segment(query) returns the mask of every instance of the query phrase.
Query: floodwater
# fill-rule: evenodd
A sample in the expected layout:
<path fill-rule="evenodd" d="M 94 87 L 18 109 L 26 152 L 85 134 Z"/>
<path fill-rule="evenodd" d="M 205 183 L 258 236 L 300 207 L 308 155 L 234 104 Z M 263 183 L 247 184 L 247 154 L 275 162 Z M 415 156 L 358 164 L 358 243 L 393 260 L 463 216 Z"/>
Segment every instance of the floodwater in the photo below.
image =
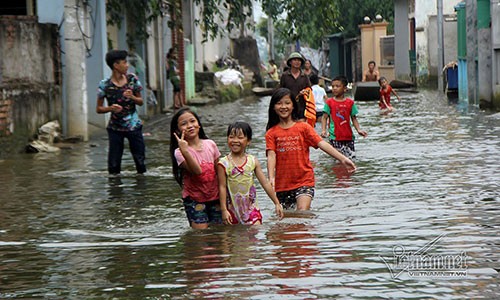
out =
<path fill-rule="evenodd" d="M 279 222 L 273 215 L 272 204 L 259 186 L 258 195 L 264 218 L 263 226 L 216 226 L 204 231 L 190 230 L 182 208 L 179 188 L 172 177 L 168 149 L 168 118 L 157 119 L 146 128 L 149 172 L 144 176 L 135 176 L 131 156 L 126 150 L 123 165 L 125 171 L 120 178 L 108 178 L 106 170 L 106 138 L 99 138 L 56 154 L 18 154 L 0 163 L 0 299 L 334 299 L 398 298 L 429 299 L 500 298 L 500 200 L 499 193 L 500 116 L 449 103 L 434 92 L 423 91 L 415 94 L 404 94 L 394 114 L 380 115 L 376 102 L 358 102 L 360 125 L 370 136 L 356 140 L 358 171 L 349 175 L 331 158 L 319 150 L 312 150 L 311 156 L 316 172 L 316 194 L 310 215 L 291 213 Z M 253 127 L 255 137 L 249 149 L 265 165 L 264 134 L 269 98 L 248 98 L 233 103 L 197 108 L 207 133 L 226 153 L 225 132 L 227 124 L 236 119 L 248 121 Z"/>

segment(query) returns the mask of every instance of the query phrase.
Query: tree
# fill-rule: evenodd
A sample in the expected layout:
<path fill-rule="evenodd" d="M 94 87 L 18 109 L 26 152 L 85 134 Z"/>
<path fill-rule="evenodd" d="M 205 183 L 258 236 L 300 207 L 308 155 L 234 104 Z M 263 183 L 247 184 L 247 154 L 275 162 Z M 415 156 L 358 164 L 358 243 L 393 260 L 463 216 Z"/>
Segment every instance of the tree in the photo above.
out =
<path fill-rule="evenodd" d="M 328 0 L 262 0 L 264 11 L 267 15 L 272 17 L 275 23 L 283 22 L 286 31 L 281 33 L 288 37 L 290 44 L 298 40 L 314 48 L 320 48 L 322 39 L 326 35 L 338 31 L 339 27 L 337 20 L 339 16 L 340 9 L 336 1 Z"/>
<path fill-rule="evenodd" d="M 359 29 L 358 25 L 363 23 L 364 16 L 368 16 L 373 21 L 378 13 L 390 24 L 388 28 L 388 33 L 393 33 L 394 13 L 394 0 L 335 0 L 341 8 L 343 6 L 343 13 L 339 15 L 339 19 L 338 20 L 341 30 L 346 37 L 353 37 L 359 35 Z"/>
<path fill-rule="evenodd" d="M 381 15 L 389 22 L 393 24 L 394 0 L 260 0 L 265 13 L 272 18 L 282 40 L 293 44 L 297 39 L 313 48 L 319 48 L 324 36 L 342 31 L 348 37 L 359 35 L 358 25 L 362 23 L 365 15 L 373 19 L 377 13 Z M 128 21 L 128 42 L 131 46 L 135 40 L 141 40 L 148 37 L 146 29 L 146 24 L 166 11 L 172 16 L 169 26 L 174 29 L 182 30 L 181 5 L 182 0 L 108 0 L 106 5 L 108 14 L 108 23 L 112 25 L 117 24 L 119 27 L 125 14 Z M 252 17 L 253 8 L 251 0 L 193 0 L 201 9 L 201 18 L 194 21 L 203 31 L 203 42 L 226 34 L 235 29 L 240 29 L 240 36 L 245 36 L 245 28 L 252 28 L 252 23 L 247 21 Z M 391 33 L 393 29 L 391 24 L 388 29 Z"/>
<path fill-rule="evenodd" d="M 282 27 L 287 29 L 276 34 L 282 34 L 282 39 L 288 39 L 289 43 L 293 43 L 297 39 L 313 48 L 320 48 L 322 39 L 327 35 L 343 31 L 346 37 L 358 36 L 359 32 L 358 25 L 362 23 L 365 16 L 369 16 L 372 20 L 378 14 L 382 15 L 387 22 L 393 23 L 394 5 L 394 0 L 262 0 L 264 11 L 267 15 L 272 17 L 275 23 L 284 23 Z M 391 32 L 393 27 L 389 25 L 389 32 Z"/>
<path fill-rule="evenodd" d="M 106 0 L 107 21 L 108 25 L 116 25 L 120 28 L 124 19 L 127 21 L 127 43 L 130 49 L 134 49 L 134 46 L 137 41 L 141 41 L 147 39 L 149 35 L 147 32 L 147 24 L 161 15 L 167 12 L 172 16 L 181 16 L 181 0 L 129 0 L 125 1 L 121 0 Z M 172 29 L 176 28 L 181 30 L 182 26 L 182 22 L 181 18 L 172 18 L 168 25 Z"/>
<path fill-rule="evenodd" d="M 108 0 L 106 4 L 109 25 L 116 25 L 120 27 L 125 17 L 127 21 L 127 42 L 132 49 L 135 41 L 147 39 L 148 35 L 146 28 L 148 23 L 162 14 L 168 12 L 171 16 L 169 24 L 170 29 L 182 30 L 182 11 L 181 6 L 182 0 Z M 252 28 L 252 23 L 248 22 L 253 13 L 253 6 L 252 0 L 194 0 L 195 4 L 201 7 L 201 19 L 195 20 L 195 24 L 200 26 L 203 31 L 203 42 L 206 42 L 209 38 L 213 40 L 218 36 L 222 36 L 234 29 L 240 29 L 240 36 L 245 36 L 245 28 Z"/>
<path fill-rule="evenodd" d="M 259 35 L 267 38 L 268 36 L 268 19 L 266 18 L 261 18 L 257 23 L 255 29 L 256 31 Z"/>
<path fill-rule="evenodd" d="M 195 24 L 199 25 L 203 31 L 203 38 L 202 42 L 206 42 L 209 38 L 213 40 L 218 36 L 222 36 L 230 32 L 236 28 L 240 28 L 240 37 L 245 36 L 245 28 L 251 28 L 252 24 L 247 20 L 252 17 L 253 9 L 252 0 L 194 0 L 195 4 L 201 7 L 201 19 L 195 21 Z M 226 25 L 224 26 L 220 26 L 221 23 Z M 222 6 L 223 10 L 220 9 Z"/>

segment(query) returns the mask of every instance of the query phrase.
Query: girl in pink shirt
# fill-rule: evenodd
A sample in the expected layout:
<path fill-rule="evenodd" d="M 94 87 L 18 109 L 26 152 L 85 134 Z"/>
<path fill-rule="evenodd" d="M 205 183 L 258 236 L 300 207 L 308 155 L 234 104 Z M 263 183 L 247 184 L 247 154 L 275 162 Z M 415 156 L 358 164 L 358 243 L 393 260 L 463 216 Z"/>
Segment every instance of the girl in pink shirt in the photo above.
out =
<path fill-rule="evenodd" d="M 191 227 L 197 229 L 204 229 L 208 227 L 209 223 L 221 223 L 221 211 L 219 201 L 218 181 L 216 174 L 216 167 L 220 154 L 217 145 L 206 136 L 197 114 L 192 111 L 188 108 L 181 108 L 173 117 L 171 123 L 171 132 L 170 151 L 172 162 L 173 173 L 176 180 L 182 188 L 182 198 L 187 217 Z"/>

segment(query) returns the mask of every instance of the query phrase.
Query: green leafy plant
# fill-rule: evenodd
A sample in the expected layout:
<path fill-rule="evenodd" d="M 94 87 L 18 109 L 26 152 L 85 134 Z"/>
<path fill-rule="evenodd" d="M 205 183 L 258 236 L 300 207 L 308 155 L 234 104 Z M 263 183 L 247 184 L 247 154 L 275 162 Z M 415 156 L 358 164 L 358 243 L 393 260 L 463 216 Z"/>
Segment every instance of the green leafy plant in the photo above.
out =
<path fill-rule="evenodd" d="M 107 21 L 108 25 L 115 25 L 119 27 L 123 25 L 124 20 L 127 21 L 125 25 L 127 29 L 127 43 L 131 49 L 135 49 L 134 44 L 138 41 L 142 41 L 148 38 L 147 25 L 153 20 L 164 14 L 169 14 L 172 16 L 180 16 L 178 17 L 171 17 L 168 26 L 173 29 L 178 28 L 182 29 L 181 8 L 181 0 L 172 0 L 168 1 L 164 0 L 129 0 L 125 1 L 119 0 L 107 0 L 106 4 L 107 16 Z"/>
<path fill-rule="evenodd" d="M 201 18 L 196 20 L 194 24 L 199 25 L 203 32 L 202 35 L 203 38 L 202 43 L 207 42 L 209 38 L 212 40 L 219 36 L 223 36 L 236 28 L 239 28 L 241 37 L 245 36 L 245 28 L 252 29 L 252 24 L 248 21 L 252 16 L 253 11 L 252 0 L 195 0 L 193 2 L 201 8 Z M 222 26 L 218 24 L 223 24 Z"/>
<path fill-rule="evenodd" d="M 343 32 L 346 37 L 352 37 L 359 34 L 359 30 L 358 25 L 363 23 L 363 17 L 368 16 L 373 20 L 378 13 L 391 24 L 388 29 L 389 33 L 393 31 L 394 0 L 262 0 L 262 6 L 264 11 L 268 16 L 272 17 L 275 25 L 276 34 L 275 38 L 282 41 L 287 40 L 289 45 L 297 40 L 302 43 L 306 44 L 313 48 L 319 48 L 324 37 L 334 33 Z"/>

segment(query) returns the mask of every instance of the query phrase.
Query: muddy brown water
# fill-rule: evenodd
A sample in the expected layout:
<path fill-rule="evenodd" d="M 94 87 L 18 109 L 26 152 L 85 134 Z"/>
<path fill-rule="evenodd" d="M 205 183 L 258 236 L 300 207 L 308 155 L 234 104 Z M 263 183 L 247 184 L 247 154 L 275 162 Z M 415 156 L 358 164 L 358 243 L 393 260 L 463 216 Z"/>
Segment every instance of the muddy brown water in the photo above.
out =
<path fill-rule="evenodd" d="M 259 186 L 259 203 L 265 217 L 263 226 L 215 226 L 202 232 L 189 229 L 180 200 L 180 190 L 172 177 L 168 149 L 169 116 L 152 121 L 145 129 L 149 172 L 144 176 L 136 177 L 129 152 L 125 151 L 122 177 L 109 179 L 106 170 L 106 139 L 100 137 L 57 154 L 19 154 L 0 162 L 0 299 L 303 299 L 430 298 L 451 299 L 500 297 L 499 277 L 500 263 L 500 217 L 499 192 L 500 116 L 461 105 L 449 104 L 434 92 L 422 91 L 417 94 L 404 94 L 393 115 L 381 115 L 375 102 L 358 102 L 360 125 L 370 136 L 356 140 L 358 171 L 349 175 L 324 153 L 313 149 L 311 156 L 316 172 L 316 194 L 310 214 L 290 213 L 280 222 L 273 215 L 271 202 Z M 233 103 L 197 108 L 207 133 L 219 146 L 222 153 L 226 153 L 225 132 L 228 123 L 236 119 L 248 121 L 254 129 L 254 139 L 248 151 L 253 154 L 265 165 L 264 136 L 269 98 L 247 98 Z"/>

